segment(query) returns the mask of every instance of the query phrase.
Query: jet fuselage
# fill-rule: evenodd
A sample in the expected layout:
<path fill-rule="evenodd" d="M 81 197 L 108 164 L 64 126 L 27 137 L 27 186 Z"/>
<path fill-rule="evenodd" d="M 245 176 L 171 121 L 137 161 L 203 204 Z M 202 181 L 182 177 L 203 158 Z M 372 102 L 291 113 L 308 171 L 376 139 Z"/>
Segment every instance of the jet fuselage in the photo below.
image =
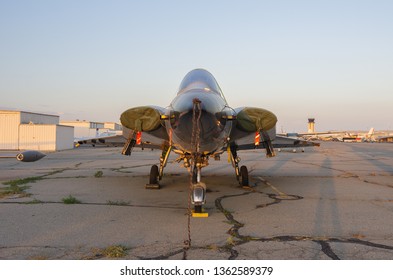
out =
<path fill-rule="evenodd" d="M 194 114 L 194 100 L 198 101 L 200 105 L 195 115 L 195 118 L 199 116 L 199 152 L 205 154 L 210 154 L 222 149 L 226 144 L 228 138 L 232 127 L 232 122 L 227 120 L 227 116 L 233 115 L 233 111 L 228 105 L 215 79 L 208 71 L 201 69 L 195 69 L 186 75 L 181 84 L 177 95 L 168 108 L 167 114 L 171 117 L 166 121 L 166 128 L 172 144 L 178 149 L 191 154 L 195 147 L 191 147 L 193 131 L 196 127 L 197 123 L 193 122 Z"/>

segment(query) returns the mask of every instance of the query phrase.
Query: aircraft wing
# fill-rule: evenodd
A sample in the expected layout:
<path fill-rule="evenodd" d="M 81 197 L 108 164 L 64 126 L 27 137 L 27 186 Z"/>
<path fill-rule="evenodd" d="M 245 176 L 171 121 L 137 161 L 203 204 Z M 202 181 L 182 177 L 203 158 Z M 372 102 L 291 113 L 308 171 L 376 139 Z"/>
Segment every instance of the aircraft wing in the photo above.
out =
<path fill-rule="evenodd" d="M 297 147 L 320 146 L 320 144 L 315 142 L 302 140 L 293 138 L 280 136 L 276 136 L 275 140 L 273 142 L 273 147 L 278 148 L 283 148 L 292 147 L 296 148 Z"/>
<path fill-rule="evenodd" d="M 136 142 L 135 147 L 158 149 L 162 149 L 164 143 L 169 142 L 169 137 L 165 127 L 165 123 L 162 117 L 165 113 L 166 110 L 164 108 L 157 106 L 143 106 L 131 108 L 122 113 L 120 120 L 123 126 L 123 134 L 126 138 L 127 141 L 131 141 L 133 137 Z M 140 133 L 141 140 L 136 139 L 140 136 L 134 134 L 137 132 L 141 132 Z"/>
<path fill-rule="evenodd" d="M 124 145 L 124 144 L 126 140 L 122 135 L 112 135 L 108 136 L 104 136 L 88 137 L 78 138 L 74 140 L 75 145 L 77 146 L 86 144 L 94 146 L 97 145 L 114 146 L 116 147 Z"/>
<path fill-rule="evenodd" d="M 275 127 L 277 120 L 276 116 L 271 112 L 267 110 L 261 108 L 247 107 L 243 107 L 234 109 L 237 118 L 233 120 L 232 128 L 230 136 L 230 145 L 236 146 L 238 150 L 247 149 L 255 149 L 255 137 L 257 133 L 263 132 L 264 136 L 269 139 L 273 140 L 275 137 Z"/>
<path fill-rule="evenodd" d="M 236 115 L 236 119 L 234 121 L 230 137 L 232 143 L 236 146 L 238 150 L 256 149 L 266 149 L 266 140 L 271 140 L 272 147 L 276 148 L 293 147 L 318 146 L 320 145 L 317 143 L 286 137 L 276 136 L 275 127 L 277 120 L 276 116 L 271 112 L 262 108 L 244 107 L 235 109 Z M 256 137 L 261 138 L 256 142 Z"/>
<path fill-rule="evenodd" d="M 292 148 L 305 147 L 320 146 L 320 144 L 315 142 L 310 141 L 306 141 L 292 138 L 280 136 L 276 136 L 276 137 L 272 142 L 273 147 L 276 148 Z M 238 150 L 240 150 L 263 149 L 265 149 L 264 143 L 262 141 L 259 145 L 255 145 L 255 134 L 243 138 L 235 142 L 238 148 Z"/>
<path fill-rule="evenodd" d="M 77 146 L 81 145 L 104 146 L 111 147 L 109 146 L 116 147 L 123 147 L 127 140 L 126 136 L 120 135 L 111 136 L 102 138 L 101 137 L 81 139 L 75 142 Z M 150 135 L 146 132 L 142 133 L 141 144 L 135 144 L 135 147 L 143 148 L 156 149 L 161 149 L 163 140 L 154 136 Z M 127 129 L 124 135 L 129 135 L 133 131 Z"/>
<path fill-rule="evenodd" d="M 166 109 L 156 106 L 142 106 L 128 109 L 122 114 L 120 119 L 123 126 L 123 135 L 119 135 L 100 137 L 94 137 L 83 139 L 76 141 L 80 144 L 103 145 L 110 146 L 124 146 L 130 136 L 137 132 L 141 132 L 141 141 L 136 143 L 135 147 L 158 149 L 161 149 L 163 142 L 168 141 L 169 138 L 165 128 L 165 124 L 161 117 L 164 113 Z"/>

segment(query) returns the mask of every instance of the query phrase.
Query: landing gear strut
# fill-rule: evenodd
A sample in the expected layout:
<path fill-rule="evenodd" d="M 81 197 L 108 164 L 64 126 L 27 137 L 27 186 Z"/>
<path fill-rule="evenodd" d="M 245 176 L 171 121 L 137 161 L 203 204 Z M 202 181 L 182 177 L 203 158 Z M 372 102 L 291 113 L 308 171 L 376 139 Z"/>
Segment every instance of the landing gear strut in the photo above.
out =
<path fill-rule="evenodd" d="M 163 149 L 162 154 L 160 158 L 159 178 L 159 180 L 161 180 L 163 176 L 163 172 L 168 160 L 170 152 L 171 152 L 172 146 L 165 146 Z"/>
<path fill-rule="evenodd" d="M 164 146 L 162 154 L 160 158 L 160 166 L 159 168 L 156 164 L 151 167 L 149 179 L 149 184 L 146 184 L 145 188 L 152 189 L 160 189 L 159 180 L 162 180 L 164 167 L 165 167 L 169 157 L 170 152 L 172 147 L 170 146 Z"/>
<path fill-rule="evenodd" d="M 206 200 L 206 185 L 200 181 L 201 179 L 201 167 L 200 167 L 195 164 L 193 165 L 192 172 L 191 177 L 192 183 L 192 194 L 191 201 L 194 206 L 194 215 L 203 213 L 202 209 L 202 205 L 205 204 Z"/>
<path fill-rule="evenodd" d="M 195 184 L 200 183 L 201 177 L 201 168 L 197 167 L 194 167 L 192 173 L 192 184 Z"/>
<path fill-rule="evenodd" d="M 246 166 L 241 166 L 239 169 L 239 165 L 240 159 L 237 155 L 237 151 L 236 148 L 238 148 L 234 145 L 233 145 L 229 147 L 228 152 L 230 153 L 230 157 L 232 164 L 235 170 L 236 176 L 236 177 L 242 187 L 249 187 L 248 171 Z"/>

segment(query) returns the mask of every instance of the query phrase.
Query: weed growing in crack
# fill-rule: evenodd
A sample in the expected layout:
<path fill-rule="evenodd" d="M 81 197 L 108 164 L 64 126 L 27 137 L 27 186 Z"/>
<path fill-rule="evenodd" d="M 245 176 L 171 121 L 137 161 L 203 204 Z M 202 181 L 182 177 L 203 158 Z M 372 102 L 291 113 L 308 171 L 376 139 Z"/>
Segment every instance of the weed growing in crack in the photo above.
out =
<path fill-rule="evenodd" d="M 19 195 L 19 197 L 26 197 L 31 195 L 25 192 L 25 190 L 31 187 L 29 186 L 20 186 L 16 184 L 12 184 L 8 187 L 0 188 L 0 198 L 3 198 L 9 196 L 15 195 Z"/>
<path fill-rule="evenodd" d="M 130 202 L 122 201 L 123 200 L 118 201 L 114 201 L 108 200 L 107 203 L 109 205 L 124 206 L 130 205 Z"/>
<path fill-rule="evenodd" d="M 236 243 L 236 241 L 235 241 L 233 236 L 229 236 L 227 239 L 226 244 L 229 246 L 234 246 Z"/>
<path fill-rule="evenodd" d="M 94 176 L 94 177 L 99 178 L 101 178 L 103 176 L 103 172 L 101 171 L 97 171 Z"/>
<path fill-rule="evenodd" d="M 128 248 L 124 247 L 126 246 L 118 245 L 114 245 L 116 246 L 110 246 L 102 250 L 102 255 L 109 258 L 121 258 L 126 256 Z"/>
<path fill-rule="evenodd" d="M 215 244 L 210 244 L 212 245 L 209 245 L 205 248 L 209 250 L 218 251 L 219 250 L 219 246 Z"/>
<path fill-rule="evenodd" d="M 79 204 L 82 202 L 80 201 L 71 195 L 69 195 L 69 196 L 62 199 L 62 202 L 65 204 Z"/>
<path fill-rule="evenodd" d="M 24 202 L 24 204 L 40 204 L 45 202 L 35 199 L 34 199 L 31 201 Z"/>
<path fill-rule="evenodd" d="M 8 185 L 9 187 L 0 188 L 0 198 L 2 198 L 13 195 L 19 195 L 19 197 L 27 197 L 31 195 L 27 193 L 24 191 L 29 188 L 30 188 L 30 186 L 26 186 L 26 184 L 31 183 L 36 183 L 36 181 L 47 179 L 45 177 L 59 173 L 63 172 L 64 171 L 68 169 L 59 169 L 61 170 L 56 170 L 44 175 L 40 176 L 30 177 L 3 182 L 2 184 L 7 186 Z"/>
<path fill-rule="evenodd" d="M 35 177 L 31 177 L 20 179 L 13 180 L 5 182 L 3 182 L 3 185 L 8 185 L 12 186 L 25 185 L 29 183 L 34 183 L 38 180 L 42 180 L 43 179 L 42 176 L 39 176 Z"/>

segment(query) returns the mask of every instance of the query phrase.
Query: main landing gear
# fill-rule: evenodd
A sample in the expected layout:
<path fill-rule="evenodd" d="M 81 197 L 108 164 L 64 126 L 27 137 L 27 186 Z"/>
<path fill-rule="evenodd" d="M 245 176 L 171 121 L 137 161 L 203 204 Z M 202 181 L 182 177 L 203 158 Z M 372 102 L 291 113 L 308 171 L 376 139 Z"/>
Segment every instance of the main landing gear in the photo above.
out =
<path fill-rule="evenodd" d="M 243 166 L 240 167 L 240 179 L 238 179 L 240 183 L 243 187 L 248 186 L 249 186 L 248 172 L 247 167 L 243 165 Z"/>
<path fill-rule="evenodd" d="M 157 165 L 153 165 L 151 168 L 150 172 L 149 183 L 150 185 L 157 184 L 158 186 L 159 176 L 159 170 Z"/>
<path fill-rule="evenodd" d="M 239 169 L 239 165 L 240 159 L 237 155 L 237 146 L 235 143 L 231 143 L 233 144 L 228 145 L 228 152 L 230 160 L 235 170 L 236 176 L 239 182 L 242 187 L 248 187 L 249 185 L 249 178 L 248 171 L 246 166 L 241 166 Z M 275 154 L 271 140 L 269 135 L 266 131 L 260 130 L 259 134 L 262 138 L 263 141 L 261 143 L 262 147 L 265 148 L 267 157 L 273 157 L 276 155 Z"/>
<path fill-rule="evenodd" d="M 249 181 L 248 170 L 246 166 L 242 165 L 239 169 L 239 165 L 240 159 L 237 155 L 236 145 L 233 145 L 229 147 L 228 151 L 230 155 L 230 159 L 235 170 L 236 176 L 237 179 L 242 187 L 248 187 L 249 185 Z"/>
<path fill-rule="evenodd" d="M 163 176 L 163 172 L 168 160 L 170 152 L 172 148 L 171 146 L 165 146 L 163 150 L 162 154 L 160 158 L 160 164 L 159 168 L 157 165 L 152 165 L 150 172 L 149 180 L 149 184 L 145 184 L 145 188 L 150 189 L 160 189 L 159 180 L 161 180 Z"/>

